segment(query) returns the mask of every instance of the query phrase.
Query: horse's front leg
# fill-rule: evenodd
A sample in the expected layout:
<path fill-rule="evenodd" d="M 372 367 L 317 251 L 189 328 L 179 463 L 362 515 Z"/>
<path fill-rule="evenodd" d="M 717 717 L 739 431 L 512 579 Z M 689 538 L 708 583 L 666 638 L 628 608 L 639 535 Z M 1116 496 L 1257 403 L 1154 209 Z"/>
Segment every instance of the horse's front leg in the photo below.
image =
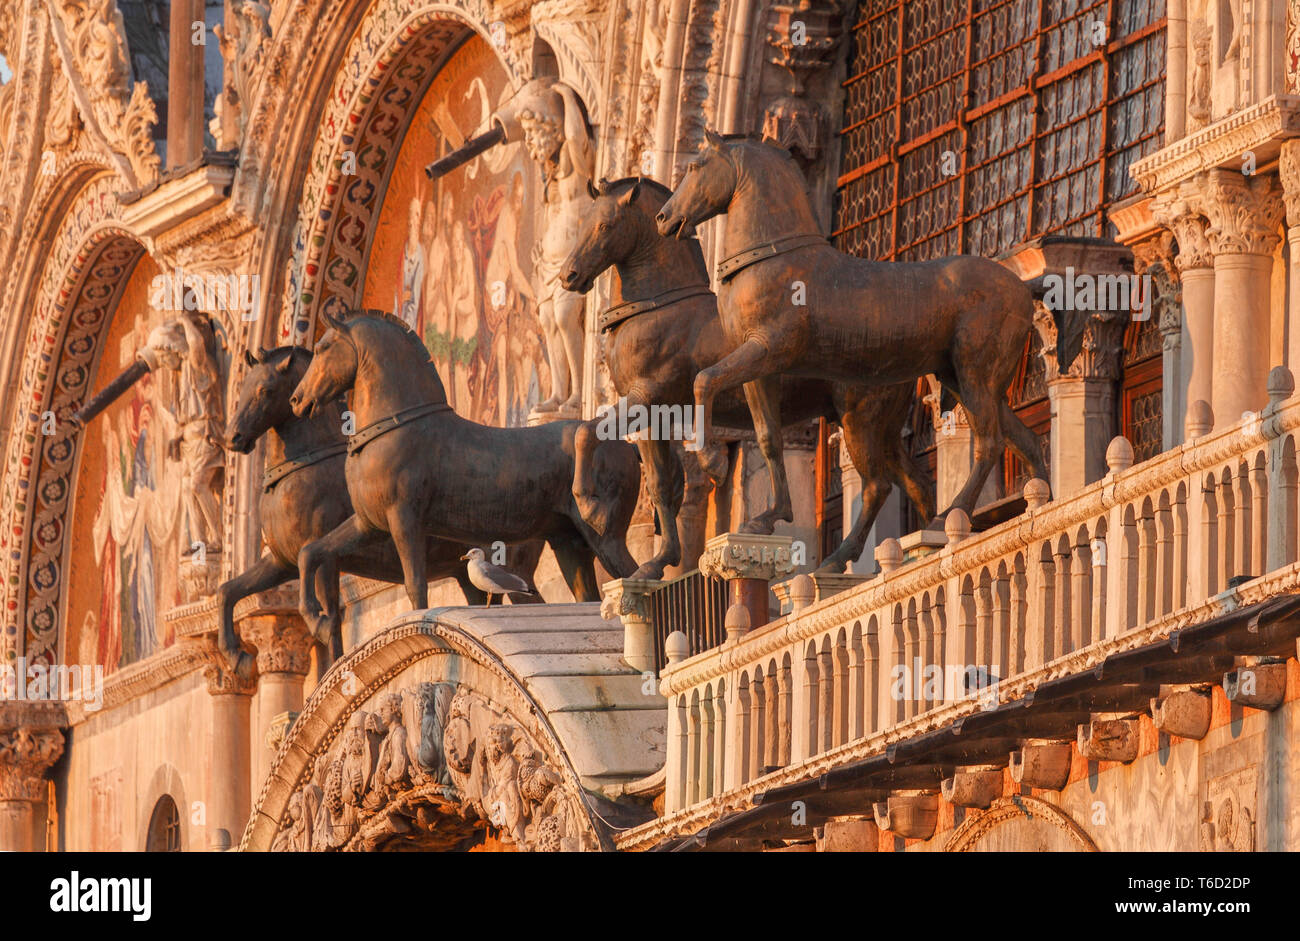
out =
<path fill-rule="evenodd" d="M 386 537 L 386 533 L 368 527 L 354 514 L 326 535 L 301 547 L 298 558 L 300 589 L 300 613 L 316 640 L 329 650 L 333 650 L 333 628 L 330 617 L 322 613 L 316 590 L 318 569 L 328 564 L 329 571 L 322 576 L 328 584 L 331 574 L 337 584 L 337 558 L 352 554 Z"/>
<path fill-rule="evenodd" d="M 233 612 L 236 604 L 242 599 L 258 592 L 267 590 L 290 580 L 295 576 L 294 570 L 282 565 L 268 554 L 261 557 L 253 566 L 237 576 L 221 584 L 217 590 L 220 612 L 220 625 L 218 639 L 218 647 L 232 671 L 244 679 L 251 678 L 254 658 L 241 648 L 234 626 Z"/>
<path fill-rule="evenodd" d="M 711 435 L 711 417 L 713 400 L 720 392 L 743 385 L 764 375 L 769 364 L 769 351 L 766 345 L 757 339 L 751 337 L 717 363 L 699 372 L 694 380 L 695 416 L 695 436 L 684 444 L 688 450 L 697 451 L 703 448 Z"/>
<path fill-rule="evenodd" d="M 427 560 L 427 542 L 421 520 L 415 507 L 405 504 L 397 504 L 390 508 L 388 516 L 389 530 L 402 563 L 405 588 L 413 609 L 420 610 L 428 607 Z"/>
<path fill-rule="evenodd" d="M 662 545 L 658 552 L 633 573 L 633 579 L 662 579 L 665 567 L 679 563 L 682 549 L 678 529 L 678 519 L 684 484 L 684 472 L 669 441 L 644 438 L 637 442 L 647 480 L 648 490 L 660 524 Z"/>
<path fill-rule="evenodd" d="M 744 391 L 753 419 L 758 445 L 768 467 L 772 486 L 772 507 L 740 526 L 741 533 L 772 534 L 776 520 L 793 521 L 792 502 L 783 457 L 782 429 L 780 411 L 780 378 L 776 376 L 746 383 Z"/>

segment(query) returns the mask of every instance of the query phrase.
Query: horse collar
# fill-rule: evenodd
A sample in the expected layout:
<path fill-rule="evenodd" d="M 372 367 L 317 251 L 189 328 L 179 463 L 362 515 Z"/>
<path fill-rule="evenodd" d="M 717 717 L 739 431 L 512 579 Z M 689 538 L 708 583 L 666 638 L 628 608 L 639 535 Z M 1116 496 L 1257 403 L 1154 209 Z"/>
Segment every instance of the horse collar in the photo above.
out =
<path fill-rule="evenodd" d="M 344 442 L 316 449 L 298 458 L 287 460 L 265 470 L 263 480 L 263 492 L 269 492 L 284 478 L 297 471 L 325 460 L 331 457 L 342 454 L 346 451 L 348 445 Z"/>
<path fill-rule="evenodd" d="M 432 403 L 405 409 L 368 425 L 350 437 L 347 446 L 348 456 L 354 456 L 368 443 L 378 437 L 400 426 L 434 413 L 452 410 L 448 403 Z"/>
<path fill-rule="evenodd" d="M 717 265 L 716 273 L 719 281 L 727 281 L 740 271 L 760 261 L 805 247 L 821 244 L 829 244 L 824 236 L 813 234 L 789 236 L 751 247 L 730 256 Z"/>
<path fill-rule="evenodd" d="M 712 293 L 707 284 L 690 286 L 669 291 L 644 300 L 626 302 L 612 307 L 598 315 L 597 322 L 599 332 L 606 332 L 618 324 L 637 315 L 655 310 L 688 298 Z"/>

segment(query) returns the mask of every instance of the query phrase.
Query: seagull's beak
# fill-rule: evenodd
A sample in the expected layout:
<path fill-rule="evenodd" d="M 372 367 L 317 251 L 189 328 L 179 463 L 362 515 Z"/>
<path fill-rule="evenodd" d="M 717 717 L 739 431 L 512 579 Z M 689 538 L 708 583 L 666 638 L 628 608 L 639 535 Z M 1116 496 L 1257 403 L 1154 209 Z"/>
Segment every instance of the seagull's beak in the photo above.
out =
<path fill-rule="evenodd" d="M 465 554 L 464 554 L 460 557 L 461 561 L 468 561 L 470 557 L 468 553 L 467 553 Z"/>

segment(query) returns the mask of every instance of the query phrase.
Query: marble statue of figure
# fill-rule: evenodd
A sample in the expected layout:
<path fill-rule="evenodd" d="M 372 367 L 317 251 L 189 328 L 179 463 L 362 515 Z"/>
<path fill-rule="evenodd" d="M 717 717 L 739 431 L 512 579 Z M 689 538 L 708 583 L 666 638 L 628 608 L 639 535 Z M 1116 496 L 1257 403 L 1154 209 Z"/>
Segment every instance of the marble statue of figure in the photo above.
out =
<path fill-rule="evenodd" d="M 221 543 L 220 489 L 224 465 L 224 452 L 221 445 L 224 421 L 221 377 L 211 330 L 196 313 L 188 311 L 155 327 L 138 355 L 153 370 L 162 367 L 179 373 L 174 416 L 178 432 L 167 444 L 168 459 L 182 463 L 182 499 L 190 551 L 195 551 L 194 542 L 215 550 Z"/>

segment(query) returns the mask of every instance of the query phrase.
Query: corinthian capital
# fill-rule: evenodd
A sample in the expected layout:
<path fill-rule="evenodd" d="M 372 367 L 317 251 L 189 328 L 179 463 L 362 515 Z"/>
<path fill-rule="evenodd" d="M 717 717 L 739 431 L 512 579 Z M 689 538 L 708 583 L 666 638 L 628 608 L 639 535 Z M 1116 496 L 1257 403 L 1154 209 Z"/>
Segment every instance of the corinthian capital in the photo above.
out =
<path fill-rule="evenodd" d="M 1202 212 L 1194 193 L 1183 187 L 1156 197 L 1152 205 L 1152 214 L 1158 222 L 1173 233 L 1177 241 L 1178 247 L 1175 264 L 1179 272 L 1213 267 L 1213 254 L 1207 232 L 1209 224 Z"/>
<path fill-rule="evenodd" d="M 64 746 L 61 711 L 54 703 L 0 702 L 0 801 L 39 801 L 45 798 L 45 774 L 62 754 Z"/>
<path fill-rule="evenodd" d="M 1283 192 L 1287 220 L 1290 227 L 1300 227 L 1300 139 L 1291 139 L 1282 143 L 1279 165 L 1279 176 Z"/>
<path fill-rule="evenodd" d="M 305 676 L 310 668 L 310 658 L 313 641 L 302 620 L 295 614 L 262 614 L 246 618 L 239 626 L 241 637 L 257 649 L 257 665 L 259 674 L 287 673 Z"/>
<path fill-rule="evenodd" d="M 1284 209 L 1280 188 L 1275 177 L 1260 175 L 1248 177 L 1233 171 L 1213 170 L 1206 175 L 1202 197 L 1205 213 L 1210 222 L 1207 234 L 1215 254 L 1271 254 L 1281 239 L 1277 231 Z"/>

